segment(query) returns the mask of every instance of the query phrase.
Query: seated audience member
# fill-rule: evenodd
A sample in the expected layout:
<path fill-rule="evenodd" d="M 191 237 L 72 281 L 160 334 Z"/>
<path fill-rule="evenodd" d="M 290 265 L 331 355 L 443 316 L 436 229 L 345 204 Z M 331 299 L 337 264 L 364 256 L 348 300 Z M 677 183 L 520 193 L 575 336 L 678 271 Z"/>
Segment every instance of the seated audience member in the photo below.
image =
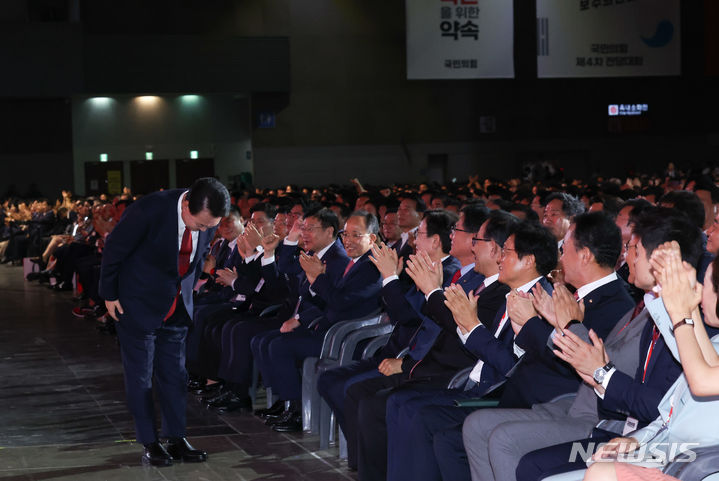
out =
<path fill-rule="evenodd" d="M 221 414 L 238 410 L 251 411 L 251 402 L 248 393 L 252 375 L 253 360 L 250 345 L 252 336 L 261 332 L 277 329 L 295 308 L 298 286 L 296 277 L 280 275 L 276 269 L 275 256 L 281 249 L 287 224 L 275 224 L 273 232 L 263 237 L 251 222 L 239 241 L 246 247 L 242 248 L 244 260 L 250 259 L 249 263 L 242 261 L 247 267 L 242 275 L 226 272 L 224 283 L 232 287 L 233 297 L 230 308 L 216 313 L 213 320 L 214 325 L 205 341 L 205 349 L 212 352 L 203 363 L 206 372 L 213 372 L 213 377 L 224 381 L 210 385 L 198 394 L 206 396 L 202 399 L 208 407 Z M 277 315 L 262 317 L 262 311 L 272 305 L 281 305 Z M 250 254 L 255 251 L 254 244 L 261 242 L 263 249 L 262 255 Z M 278 213 L 274 221 L 283 219 Z M 294 224 L 299 228 L 301 221 Z"/>
<path fill-rule="evenodd" d="M 644 426 L 657 416 L 656 408 L 662 397 L 681 372 L 681 367 L 672 356 L 666 340 L 656 327 L 654 322 L 648 321 L 641 330 L 638 350 L 629 350 L 630 355 L 638 357 L 640 362 L 634 374 L 621 371 L 596 337 L 588 342 L 573 334 L 571 327 L 564 337 L 554 337 L 554 343 L 560 350 L 554 352 L 571 364 L 586 383 L 594 389 L 598 398 L 599 419 L 603 421 L 591 433 L 591 437 L 577 441 L 586 449 L 595 444 L 605 442 L 622 432 L 628 422 Z M 700 230 L 669 209 L 652 209 L 644 212 L 637 220 L 631 242 L 634 284 L 646 292 L 644 310 L 637 315 L 636 320 L 655 314 L 646 306 L 655 296 L 657 282 L 650 264 L 650 256 L 657 247 L 666 242 L 676 240 L 681 247 L 683 258 L 694 267 L 701 253 Z M 571 439 L 555 439 L 555 443 L 522 456 L 516 471 L 518 480 L 535 480 L 547 475 L 570 471 L 584 466 L 581 459 L 573 463 L 568 462 L 573 443 Z M 626 352 L 619 347 L 616 356 L 626 356 Z"/>
<path fill-rule="evenodd" d="M 381 224 L 381 232 L 384 243 L 389 247 L 396 250 L 398 253 L 401 246 L 401 237 L 402 231 L 400 228 L 397 217 L 397 210 L 387 209 L 383 218 L 383 222 Z"/>
<path fill-rule="evenodd" d="M 236 247 L 238 238 L 244 231 L 243 220 L 239 211 L 235 206 L 231 206 L 229 214 L 221 220 L 217 232 L 219 237 L 212 247 L 203 267 L 203 274 L 201 278 L 207 281 L 200 286 L 195 297 L 195 309 L 204 304 L 224 301 L 228 299 L 219 295 L 224 286 L 217 282 L 217 273 L 227 268 L 232 269 L 237 253 Z"/>
<path fill-rule="evenodd" d="M 457 371 L 476 364 L 477 356 L 463 349 L 455 331 L 442 330 L 435 343 L 426 355 L 417 361 L 405 359 L 401 366 L 401 370 L 383 379 L 364 381 L 349 387 L 344 407 L 349 410 L 348 399 L 358 405 L 358 455 L 360 479 L 380 479 L 386 476 L 387 437 L 386 424 L 387 398 L 391 395 L 399 395 L 407 389 L 414 390 L 434 389 L 444 387 Z M 499 281 L 511 287 L 529 289 L 538 282 L 543 281 L 543 275 L 556 265 L 556 245 L 547 229 L 530 224 L 523 224 L 507 240 L 503 248 L 505 255 L 499 269 Z M 506 315 L 499 313 L 501 302 L 494 305 L 496 330 L 509 326 L 513 327 L 511 306 L 507 307 Z M 508 252 L 516 250 L 518 255 L 511 257 Z M 525 282 L 512 282 L 515 276 Z M 515 358 L 511 357 L 508 369 Z M 459 353 L 465 354 L 460 361 Z M 545 288 L 552 289 L 547 283 Z"/>
<path fill-rule="evenodd" d="M 704 324 L 718 328 L 717 309 L 717 282 L 711 271 L 718 267 L 716 260 L 708 270 L 703 287 L 695 282 L 696 272 L 682 263 L 681 248 L 675 241 L 655 249 L 650 260 L 661 288 L 661 298 L 650 302 L 657 326 L 676 360 L 681 361 L 684 372 L 665 394 L 658 406 L 658 417 L 650 424 L 636 431 L 612 439 L 595 453 L 584 479 L 588 481 L 628 481 L 636 479 L 663 481 L 677 481 L 674 477 L 662 474 L 659 470 L 674 459 L 686 457 L 685 448 L 694 450 L 716 445 L 719 440 L 719 420 L 717 416 L 719 388 L 719 355 L 719 336 L 710 339 Z M 583 471 L 544 478 L 553 481 L 582 479 Z M 635 460 L 641 463 L 648 455 L 662 455 L 655 467 L 647 467 L 634 464 Z"/>
<path fill-rule="evenodd" d="M 271 387 L 282 402 L 289 401 L 289 406 L 280 417 L 270 420 L 275 431 L 302 431 L 302 422 L 300 409 L 301 393 L 301 381 L 297 366 L 307 357 L 320 355 L 325 332 L 336 322 L 364 317 L 379 309 L 379 292 L 381 285 L 379 273 L 369 259 L 370 250 L 378 235 L 378 223 L 374 216 L 363 211 L 354 212 L 348 219 L 343 234 L 346 250 L 335 239 L 338 230 L 337 217 L 327 209 L 323 209 L 306 217 L 302 230 L 305 246 L 315 253 L 300 253 L 297 261 L 305 273 L 300 290 L 301 299 L 297 313 L 283 323 L 280 329 L 260 336 L 259 351 L 253 350 L 266 386 Z M 305 299 L 314 300 L 311 307 L 305 308 Z M 282 257 L 295 255 L 287 248 Z"/>
<path fill-rule="evenodd" d="M 653 206 L 649 202 L 643 199 L 632 199 L 623 203 L 620 208 L 615 220 L 617 226 L 620 228 L 622 237 L 622 250 L 617 265 L 617 275 L 625 282 L 629 293 L 636 303 L 640 302 L 643 298 L 644 292 L 631 284 L 628 279 L 630 271 L 629 265 L 626 261 L 627 249 L 631 237 L 632 229 L 635 220 L 643 211 Z"/>
<path fill-rule="evenodd" d="M 422 219 L 422 215 L 426 208 L 425 202 L 418 196 L 407 195 L 401 199 L 397 212 L 397 218 L 399 226 L 401 230 L 401 241 L 398 250 L 399 257 L 406 261 L 410 254 L 414 253 L 414 241 L 417 229 Z"/>
<path fill-rule="evenodd" d="M 697 265 L 697 280 L 702 280 L 708 267 L 713 259 L 714 255 L 706 249 L 707 236 L 703 231 L 705 220 L 705 215 L 704 206 L 699 198 L 695 193 L 681 190 L 676 190 L 664 194 L 659 200 L 657 204 L 661 207 L 673 208 L 685 215 L 690 222 L 702 231 L 702 247 L 704 251 L 701 256 Z"/>
<path fill-rule="evenodd" d="M 384 360 L 393 359 L 402 354 L 415 336 L 426 317 L 422 312 L 426 296 L 413 285 L 403 293 L 404 287 L 398 279 L 398 255 L 395 249 L 384 246 L 374 248 L 372 260 L 377 266 L 384 279 L 381 293 L 391 322 L 395 327 L 387 344 L 370 359 L 355 362 L 347 366 L 322 373 L 318 381 L 318 390 L 333 410 L 339 425 L 345 431 L 348 442 L 348 460 L 351 467 L 356 467 L 356 410 L 346 408 L 344 400 L 347 388 L 360 380 L 384 375 L 377 369 Z M 471 268 L 461 275 L 461 263 L 447 252 L 452 246 L 451 230 L 456 218 L 451 214 L 441 211 L 428 211 L 418 230 L 421 234 L 418 238 L 417 251 L 427 254 L 433 262 L 441 264 L 443 285 L 448 285 L 453 280 L 462 281 L 462 285 L 470 287 L 482 281 Z M 481 210 L 472 210 L 464 215 L 463 230 L 471 230 L 472 226 L 480 225 L 484 214 Z M 431 342 L 431 335 L 439 332 L 435 330 L 427 333 L 428 339 L 419 346 L 419 350 L 427 351 Z M 345 414 L 350 418 L 347 422 Z"/>
<path fill-rule="evenodd" d="M 544 210 L 542 216 L 542 224 L 551 231 L 557 241 L 559 249 L 561 249 L 565 235 L 570 225 L 572 220 L 575 216 L 584 212 L 584 205 L 575 197 L 563 192 L 555 192 L 546 197 Z"/>
<path fill-rule="evenodd" d="M 452 390 L 443 389 L 419 391 L 409 389 L 390 395 L 387 401 L 387 442 L 388 480 L 432 478 L 437 470 L 430 439 L 419 435 L 410 428 L 414 425 L 416 413 L 424 406 L 452 406 L 456 399 L 472 398 L 484 395 L 488 388 L 501 380 L 515 362 L 511 346 L 514 333 L 506 321 L 502 324 L 497 322 L 498 312 L 504 312 L 503 304 L 509 288 L 498 280 L 501 250 L 506 240 L 519 223 L 514 216 L 502 211 L 493 211 L 473 239 L 473 250 L 476 270 L 485 276 L 484 281 L 467 296 L 460 290 L 453 286 L 443 290 L 437 288 L 431 269 L 422 267 L 422 263 L 414 263 L 409 273 L 427 297 L 427 310 L 431 318 L 454 336 L 458 336 L 465 348 L 477 357 L 476 365 L 466 385 Z"/>

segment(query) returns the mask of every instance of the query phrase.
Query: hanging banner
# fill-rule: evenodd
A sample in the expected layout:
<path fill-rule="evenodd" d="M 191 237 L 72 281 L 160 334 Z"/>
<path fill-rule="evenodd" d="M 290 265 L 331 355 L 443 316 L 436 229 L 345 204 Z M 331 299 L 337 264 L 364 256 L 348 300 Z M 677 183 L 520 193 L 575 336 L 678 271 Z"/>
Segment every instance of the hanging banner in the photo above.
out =
<path fill-rule="evenodd" d="M 514 78 L 513 49 L 513 2 L 508 0 L 406 0 L 407 41 L 407 79 L 462 79 L 485 78 Z"/>
<path fill-rule="evenodd" d="M 537 57 L 538 77 L 604 77 L 681 75 L 680 29 L 680 0 L 537 0 Z"/>

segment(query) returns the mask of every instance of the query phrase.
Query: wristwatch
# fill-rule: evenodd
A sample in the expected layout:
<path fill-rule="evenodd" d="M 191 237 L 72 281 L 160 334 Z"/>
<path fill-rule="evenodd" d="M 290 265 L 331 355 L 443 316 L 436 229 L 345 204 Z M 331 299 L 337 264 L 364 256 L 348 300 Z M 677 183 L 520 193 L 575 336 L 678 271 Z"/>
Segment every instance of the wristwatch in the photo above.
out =
<path fill-rule="evenodd" d="M 615 367 L 611 361 L 606 364 L 606 365 L 595 370 L 593 376 L 594 381 L 598 384 L 601 385 L 607 373 Z"/>
<path fill-rule="evenodd" d="M 695 323 L 694 322 L 693 318 L 685 318 L 673 325 L 671 329 L 673 333 L 678 327 L 679 327 L 683 325 L 688 325 L 693 327 Z"/>

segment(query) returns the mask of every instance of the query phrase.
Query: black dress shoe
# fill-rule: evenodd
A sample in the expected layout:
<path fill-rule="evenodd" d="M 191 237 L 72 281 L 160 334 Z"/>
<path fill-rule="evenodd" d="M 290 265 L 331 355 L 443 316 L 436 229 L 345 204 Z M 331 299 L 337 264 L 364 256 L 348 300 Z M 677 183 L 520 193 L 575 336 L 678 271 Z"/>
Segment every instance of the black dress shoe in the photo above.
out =
<path fill-rule="evenodd" d="M 232 391 L 228 389 L 223 389 L 218 392 L 215 396 L 210 396 L 202 398 L 204 403 L 207 408 L 212 408 L 226 401 L 232 395 Z"/>
<path fill-rule="evenodd" d="M 284 412 L 285 408 L 285 401 L 281 400 L 277 400 L 270 408 L 255 410 L 254 414 L 264 419 L 270 416 L 279 416 Z"/>
<path fill-rule="evenodd" d="M 148 463 L 154 466 L 168 466 L 172 465 L 172 457 L 164 447 L 158 442 L 155 442 L 144 445 L 144 453 L 142 459 L 143 462 Z"/>
<path fill-rule="evenodd" d="M 203 385 L 197 389 L 191 392 L 198 396 L 211 397 L 218 394 L 225 384 L 221 382 L 215 382 L 217 383 L 207 384 Z"/>
<path fill-rule="evenodd" d="M 203 462 L 207 460 L 207 452 L 193 448 L 189 443 L 186 438 L 182 437 L 183 438 L 171 438 L 168 442 L 167 451 L 173 460 L 181 460 L 187 462 Z"/>
<path fill-rule="evenodd" d="M 284 410 L 280 415 L 274 416 L 269 416 L 265 418 L 265 425 L 272 426 L 279 424 L 285 423 L 295 416 L 299 412 L 292 410 Z"/>
<path fill-rule="evenodd" d="M 291 417 L 285 421 L 281 423 L 274 424 L 272 428 L 274 431 L 281 432 L 302 432 L 303 428 L 302 421 L 302 417 L 301 413 L 294 413 Z"/>
<path fill-rule="evenodd" d="M 194 393 L 194 392 L 204 388 L 206 385 L 206 380 L 202 379 L 196 379 L 192 380 L 188 380 L 187 386 L 188 392 Z"/>
<path fill-rule="evenodd" d="M 230 412 L 238 411 L 242 413 L 252 413 L 252 402 L 249 396 L 242 397 L 232 392 L 231 395 L 221 403 L 215 404 L 213 407 L 216 413 L 223 414 Z"/>

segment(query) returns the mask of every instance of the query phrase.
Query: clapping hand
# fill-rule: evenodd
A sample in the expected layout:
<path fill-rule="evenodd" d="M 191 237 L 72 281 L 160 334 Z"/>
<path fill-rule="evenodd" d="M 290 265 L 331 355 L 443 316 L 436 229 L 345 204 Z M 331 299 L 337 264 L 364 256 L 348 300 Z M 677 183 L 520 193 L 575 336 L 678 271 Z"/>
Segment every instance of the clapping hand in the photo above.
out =
<path fill-rule="evenodd" d="M 399 259 L 395 250 L 384 245 L 376 245 L 376 244 L 371 247 L 372 254 L 369 258 L 370 260 L 376 267 L 384 279 L 400 273 L 402 269 L 401 259 Z"/>
<path fill-rule="evenodd" d="M 650 258 L 650 263 L 654 271 L 654 275 L 661 287 L 661 297 L 665 307 L 673 323 L 678 323 L 681 319 L 692 317 L 692 312 L 700 305 L 702 294 L 702 285 L 696 281 L 696 271 L 687 263 L 682 261 L 680 248 L 676 241 L 671 241 L 663 244 L 655 249 Z"/>
<path fill-rule="evenodd" d="M 583 321 L 585 308 L 583 300 L 577 301 L 564 284 L 556 284 L 554 286 L 552 298 L 555 314 L 555 322 L 551 324 L 561 333 L 571 320 Z"/>
<path fill-rule="evenodd" d="M 556 326 L 556 317 L 553 299 L 538 282 L 532 289 L 532 299 L 535 310 L 549 323 L 553 326 Z"/>
<path fill-rule="evenodd" d="M 261 242 L 264 252 L 264 257 L 269 257 L 273 256 L 280 242 L 281 238 L 273 233 L 264 236 Z"/>
<path fill-rule="evenodd" d="M 609 358 L 606 352 L 602 339 L 592 330 L 589 331 L 589 337 L 592 343 L 591 346 L 569 330 L 565 330 L 563 335 L 554 337 L 553 341 L 554 345 L 558 348 L 553 351 L 556 356 L 573 366 L 583 380 L 594 387 L 595 383 L 593 377 L 594 371 L 609 362 Z"/>
<path fill-rule="evenodd" d="M 434 263 L 426 252 L 420 252 L 415 255 L 411 255 L 407 263 L 407 267 L 406 271 L 410 278 L 414 281 L 417 288 L 426 295 L 438 288 L 441 288 L 443 280 L 443 272 L 439 263 Z"/>
<path fill-rule="evenodd" d="M 461 286 L 455 285 L 448 286 L 444 291 L 445 297 L 445 304 L 451 311 L 455 322 L 460 329 L 465 334 L 477 326 L 480 322 L 477 316 L 477 307 L 478 297 L 472 292 L 466 295 Z"/>
<path fill-rule="evenodd" d="M 524 293 L 517 290 L 511 290 L 507 298 L 507 313 L 514 326 L 520 328 L 530 319 L 538 315 L 538 314 L 533 305 L 532 296 L 531 294 Z"/>
<path fill-rule="evenodd" d="M 234 283 L 238 276 L 236 268 L 233 267 L 232 269 L 226 268 L 216 271 L 217 279 L 217 283 L 221 285 L 231 287 Z"/>
<path fill-rule="evenodd" d="M 302 268 L 305 272 L 307 278 L 310 284 L 314 283 L 317 277 L 325 272 L 326 268 L 321 259 L 316 255 L 309 255 L 303 251 L 299 257 L 299 261 Z"/>

